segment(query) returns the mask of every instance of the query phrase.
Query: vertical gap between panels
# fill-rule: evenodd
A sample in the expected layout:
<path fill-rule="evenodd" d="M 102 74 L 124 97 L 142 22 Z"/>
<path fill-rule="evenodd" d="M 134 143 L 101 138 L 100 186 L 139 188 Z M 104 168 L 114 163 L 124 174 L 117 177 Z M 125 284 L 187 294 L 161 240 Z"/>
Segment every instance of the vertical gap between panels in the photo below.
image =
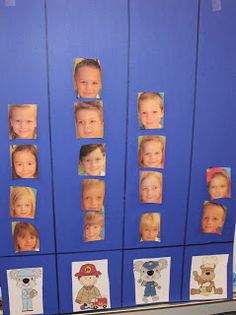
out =
<path fill-rule="evenodd" d="M 195 54 L 196 58 L 195 63 L 194 84 L 194 88 L 193 107 L 192 122 L 191 143 L 190 155 L 189 170 L 188 188 L 187 197 L 187 203 L 186 207 L 187 207 L 186 217 L 184 229 L 185 232 L 184 239 L 183 258 L 183 263 L 185 263 L 184 259 L 186 250 L 187 227 L 187 226 L 189 214 L 190 208 L 189 210 L 190 202 L 190 196 L 191 186 L 192 174 L 193 152 L 194 146 L 195 124 L 196 105 L 197 93 L 197 77 L 198 73 L 199 57 L 199 41 L 200 31 L 199 33 L 200 25 L 200 18 L 201 0 L 197 0 L 197 19 L 196 24 L 197 22 L 196 29 L 197 33 L 196 36 L 196 43 Z M 182 268 L 182 273 L 181 280 L 182 278 L 181 292 L 181 296 L 183 296 L 183 270 Z"/>
<path fill-rule="evenodd" d="M 54 173 L 53 162 L 52 151 L 53 153 L 52 146 L 52 138 L 51 117 L 51 105 L 50 88 L 50 84 L 49 63 L 49 54 L 48 33 L 48 17 L 47 0 L 44 0 L 44 8 L 45 16 L 44 14 L 45 19 L 44 24 L 45 22 L 45 37 L 46 57 L 46 61 L 47 83 L 47 87 L 48 109 L 48 115 L 49 137 L 50 158 L 51 172 L 51 179 L 52 199 L 53 221 L 54 236 L 55 256 L 54 254 L 55 260 L 56 284 L 57 288 L 57 298 L 58 296 L 57 303 L 58 310 L 60 313 L 59 304 L 60 306 L 59 299 L 59 290 L 58 273 L 57 248 L 56 227 L 55 208 L 55 204 L 54 183 Z"/>
<path fill-rule="evenodd" d="M 121 273 L 121 306 L 124 306 L 123 295 L 123 288 L 124 268 L 124 256 L 125 248 L 124 250 L 125 242 L 125 219 L 126 199 L 127 177 L 127 167 L 128 145 L 128 130 L 129 122 L 128 118 L 129 110 L 128 111 L 129 105 L 129 97 L 130 75 L 130 33 L 131 29 L 130 14 L 130 0 L 128 0 L 127 3 L 127 75 L 126 106 L 126 130 L 125 135 L 126 133 L 125 144 L 125 150 L 124 171 L 124 187 L 123 208 L 123 214 L 122 235 L 122 257 L 121 262 L 122 260 Z"/>

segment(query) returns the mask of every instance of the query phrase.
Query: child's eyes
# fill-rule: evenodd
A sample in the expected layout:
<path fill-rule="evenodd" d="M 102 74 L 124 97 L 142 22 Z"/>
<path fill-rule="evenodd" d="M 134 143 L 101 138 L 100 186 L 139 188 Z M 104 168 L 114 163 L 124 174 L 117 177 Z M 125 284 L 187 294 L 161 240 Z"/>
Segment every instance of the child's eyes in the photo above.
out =
<path fill-rule="evenodd" d="M 98 82 L 92 82 L 93 85 L 98 85 Z"/>

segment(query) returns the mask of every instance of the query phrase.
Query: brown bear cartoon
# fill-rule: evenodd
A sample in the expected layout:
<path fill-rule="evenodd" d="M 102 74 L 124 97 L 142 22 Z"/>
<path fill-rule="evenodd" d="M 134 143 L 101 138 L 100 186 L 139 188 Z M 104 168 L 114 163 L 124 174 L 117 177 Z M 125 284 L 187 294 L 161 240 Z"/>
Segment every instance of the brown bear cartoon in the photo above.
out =
<path fill-rule="evenodd" d="M 199 275 L 197 271 L 193 271 L 194 280 L 198 283 L 199 287 L 198 289 L 192 288 L 191 291 L 191 295 L 197 294 L 210 293 L 213 291 L 214 294 L 222 294 L 224 289 L 220 288 L 216 288 L 214 280 L 216 275 L 215 274 L 215 270 L 217 262 L 217 258 L 218 257 L 214 256 L 203 257 L 203 264 L 200 266 L 201 272 Z"/>

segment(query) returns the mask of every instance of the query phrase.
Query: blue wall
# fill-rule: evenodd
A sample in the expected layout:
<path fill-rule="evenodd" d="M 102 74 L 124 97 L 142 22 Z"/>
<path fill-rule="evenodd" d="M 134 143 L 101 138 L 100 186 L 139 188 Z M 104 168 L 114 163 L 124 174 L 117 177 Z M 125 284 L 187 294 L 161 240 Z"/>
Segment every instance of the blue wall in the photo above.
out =
<path fill-rule="evenodd" d="M 6 270 L 13 268 L 44 267 L 44 310 L 47 315 L 59 312 L 72 312 L 71 280 L 70 267 L 73 260 L 108 259 L 112 307 L 135 305 L 132 260 L 137 258 L 170 256 L 172 262 L 170 292 L 170 301 L 188 300 L 186 288 L 190 275 L 191 256 L 230 253 L 229 267 L 230 271 L 235 218 L 235 180 L 236 146 L 233 136 L 236 130 L 235 123 L 236 76 L 235 65 L 236 46 L 234 37 L 236 5 L 234 0 L 221 0 L 221 10 L 215 10 L 212 0 L 148 0 L 33 0 L 0 1 L 0 80 L 1 84 L 0 103 L 0 209 L 0 277 L 2 287 L 4 313 L 9 314 Z M 105 209 L 105 241 L 84 243 L 83 238 L 83 212 L 81 208 L 81 178 L 78 174 L 79 151 L 82 145 L 101 142 L 106 144 L 106 182 Z M 99 58 L 102 70 L 102 98 L 104 110 L 104 139 L 76 139 L 74 115 L 74 104 L 77 100 L 74 93 L 73 78 L 74 58 Z M 12 185 L 37 188 L 37 207 L 35 219 L 30 221 L 37 227 L 40 237 L 40 252 L 14 253 L 11 226 L 12 219 L 9 215 L 9 192 Z M 160 171 L 163 175 L 163 204 L 140 204 L 139 196 L 138 137 L 144 135 L 161 135 L 166 137 L 165 167 Z M 209 199 L 206 183 L 206 168 L 220 166 L 230 167 L 232 176 L 231 198 L 222 200 L 227 209 L 227 217 L 222 235 L 200 234 L 200 226 L 203 202 Z M 36 140 L 9 140 L 8 121 L 8 104 L 34 103 L 38 105 L 38 136 Z M 137 94 L 143 91 L 153 91 L 164 92 L 164 103 L 165 113 L 164 128 L 159 130 L 141 130 L 138 123 L 137 106 Z M 39 179 L 11 179 L 10 144 L 37 144 L 39 163 Z M 161 216 L 161 242 L 139 242 L 139 219 L 144 212 L 159 212 Z M 228 273 L 228 298 L 232 297 L 231 272 Z"/>

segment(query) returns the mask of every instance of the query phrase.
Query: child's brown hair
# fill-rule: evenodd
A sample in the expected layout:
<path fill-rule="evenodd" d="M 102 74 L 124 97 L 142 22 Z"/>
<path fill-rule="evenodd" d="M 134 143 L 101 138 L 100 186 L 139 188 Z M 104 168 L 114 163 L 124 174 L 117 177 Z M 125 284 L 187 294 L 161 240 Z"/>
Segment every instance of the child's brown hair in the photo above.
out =
<path fill-rule="evenodd" d="M 101 149 L 100 150 L 103 156 L 105 156 L 105 145 L 100 143 L 101 144 L 90 144 L 81 146 L 80 153 L 80 161 L 84 158 L 89 154 L 97 149 Z"/>

